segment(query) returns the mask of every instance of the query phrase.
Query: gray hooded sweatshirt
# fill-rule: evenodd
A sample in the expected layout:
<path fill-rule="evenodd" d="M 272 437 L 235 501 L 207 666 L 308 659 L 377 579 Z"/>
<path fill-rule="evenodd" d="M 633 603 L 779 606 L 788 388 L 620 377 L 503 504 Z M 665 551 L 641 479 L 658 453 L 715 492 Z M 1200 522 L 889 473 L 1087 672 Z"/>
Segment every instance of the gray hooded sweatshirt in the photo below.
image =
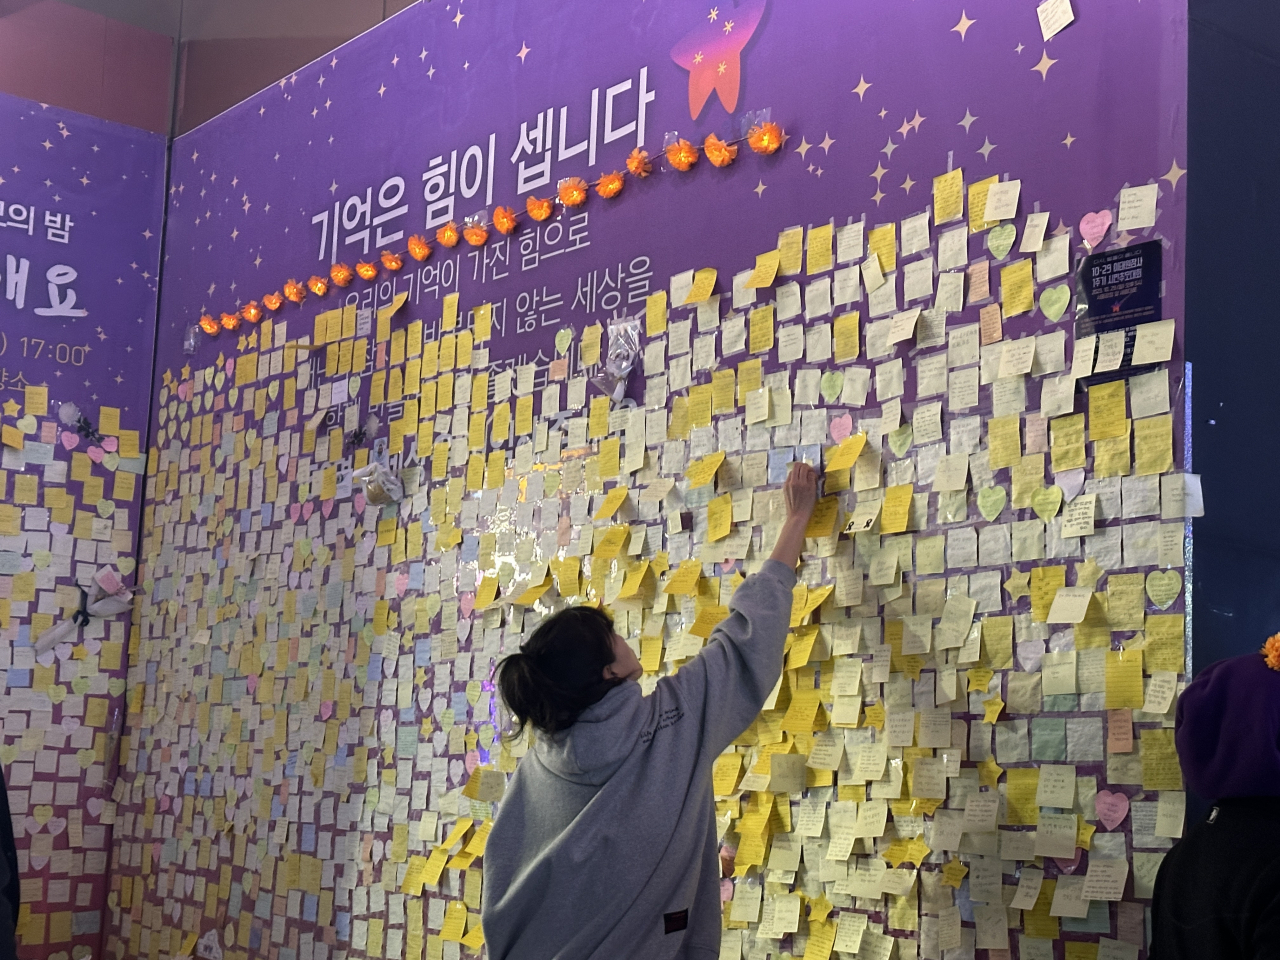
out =
<path fill-rule="evenodd" d="M 674 675 L 660 679 L 652 696 L 643 696 L 638 682 L 623 683 L 585 711 L 571 728 L 554 737 L 542 737 L 520 762 L 503 799 L 484 853 L 482 921 L 489 955 L 494 960 L 675 960 L 718 960 L 721 922 L 718 845 L 711 771 L 715 759 L 753 722 L 780 675 L 796 574 L 784 564 L 771 560 L 739 586 L 729 605 L 730 615 L 716 628 L 704 649 Z"/>

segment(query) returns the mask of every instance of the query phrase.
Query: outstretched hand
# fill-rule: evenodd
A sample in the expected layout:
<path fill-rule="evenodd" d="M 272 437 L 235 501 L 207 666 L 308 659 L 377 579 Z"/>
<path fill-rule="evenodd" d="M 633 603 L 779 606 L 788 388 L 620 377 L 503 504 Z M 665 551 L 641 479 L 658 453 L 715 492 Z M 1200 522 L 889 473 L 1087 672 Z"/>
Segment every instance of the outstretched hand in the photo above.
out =
<path fill-rule="evenodd" d="M 793 462 L 783 489 L 788 515 L 779 533 L 771 558 L 792 567 L 798 563 L 805 538 L 805 532 L 816 505 L 818 474 L 814 468 L 804 462 Z"/>
<path fill-rule="evenodd" d="M 817 471 L 807 463 L 798 461 L 792 463 L 784 487 L 784 492 L 789 522 L 794 519 L 807 525 L 815 507 L 817 499 Z"/>

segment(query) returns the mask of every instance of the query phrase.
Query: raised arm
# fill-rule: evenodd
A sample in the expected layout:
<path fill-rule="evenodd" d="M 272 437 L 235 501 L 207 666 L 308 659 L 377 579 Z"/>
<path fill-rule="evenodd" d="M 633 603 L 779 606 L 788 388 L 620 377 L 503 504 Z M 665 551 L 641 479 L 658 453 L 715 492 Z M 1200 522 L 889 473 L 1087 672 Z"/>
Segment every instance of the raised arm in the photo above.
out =
<path fill-rule="evenodd" d="M 682 710 L 698 712 L 701 757 L 713 759 L 753 722 L 780 676 L 790 617 L 796 565 L 804 542 L 804 533 L 816 502 L 817 473 L 804 463 L 795 463 L 785 484 L 787 516 L 772 554 L 761 570 L 744 581 L 730 601 L 730 615 L 716 627 L 706 647 L 675 675 L 659 680 L 659 696 L 672 696 Z"/>

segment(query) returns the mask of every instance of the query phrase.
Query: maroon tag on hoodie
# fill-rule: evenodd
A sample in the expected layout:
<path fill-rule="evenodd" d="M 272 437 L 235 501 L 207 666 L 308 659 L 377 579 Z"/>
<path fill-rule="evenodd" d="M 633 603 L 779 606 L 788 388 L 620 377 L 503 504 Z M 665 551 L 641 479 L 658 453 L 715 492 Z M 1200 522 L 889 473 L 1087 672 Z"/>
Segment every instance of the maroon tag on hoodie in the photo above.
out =
<path fill-rule="evenodd" d="M 664 914 L 664 934 L 669 934 L 687 929 L 688 923 L 688 909 L 676 912 Z"/>

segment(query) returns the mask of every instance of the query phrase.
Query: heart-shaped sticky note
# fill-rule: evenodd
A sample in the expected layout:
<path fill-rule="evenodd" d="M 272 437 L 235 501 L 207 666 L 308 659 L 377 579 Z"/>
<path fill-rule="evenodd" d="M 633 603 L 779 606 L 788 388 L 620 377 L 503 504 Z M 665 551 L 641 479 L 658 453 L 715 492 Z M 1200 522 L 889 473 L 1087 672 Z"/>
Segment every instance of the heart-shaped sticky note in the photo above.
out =
<path fill-rule="evenodd" d="M 258 686 L 258 675 L 250 673 L 246 679 L 246 686 L 250 694 L 255 694 Z"/>
<path fill-rule="evenodd" d="M 57 659 L 64 662 L 70 658 L 74 648 L 71 642 L 58 643 L 54 648 L 54 652 Z"/>
<path fill-rule="evenodd" d="M 86 807 L 92 816 L 97 817 L 101 814 L 105 804 L 103 798 L 96 796 L 92 796 L 86 800 Z"/>
<path fill-rule="evenodd" d="M 92 678 L 83 676 L 79 676 L 71 680 L 72 692 L 77 695 L 84 695 L 88 693 L 92 686 Z"/>
<path fill-rule="evenodd" d="M 72 953 L 72 960 L 88 960 L 92 955 L 92 950 L 87 946 L 82 944 L 73 948 Z M 190 879 L 194 880 L 194 875 L 187 874 Z M 52 956 L 49 960 L 56 960 Z"/>
<path fill-rule="evenodd" d="M 1041 294 L 1039 300 L 1040 309 L 1049 320 L 1055 322 L 1061 318 L 1070 301 L 1070 288 L 1064 284 L 1046 288 Z"/>
<path fill-rule="evenodd" d="M 38 805 L 32 811 L 32 817 L 42 826 L 47 823 L 54 816 L 54 808 L 50 805 Z"/>
<path fill-rule="evenodd" d="M 98 501 L 96 505 L 96 511 L 100 518 L 107 519 L 113 516 L 115 512 L 116 506 L 113 501 L 104 498 Z"/>
<path fill-rule="evenodd" d="M 321 510 L 322 514 L 326 519 L 331 516 L 334 506 L 334 499 L 328 499 L 321 502 Z"/>
<path fill-rule="evenodd" d="M 67 823 L 66 818 L 58 817 L 54 817 L 49 820 L 47 826 L 48 832 L 54 836 L 61 834 L 66 829 Z"/>
<path fill-rule="evenodd" d="M 221 391 L 226 381 L 226 374 L 220 370 L 214 375 L 214 386 L 216 391 Z"/>
<path fill-rule="evenodd" d="M 439 612 L 442 604 L 438 594 L 431 594 L 426 598 L 428 619 L 434 618 Z"/>
<path fill-rule="evenodd" d="M 240 393 L 239 388 L 233 385 L 228 391 L 228 402 L 230 407 L 234 408 L 238 401 Z"/>
<path fill-rule="evenodd" d="M 1063 874 L 1070 875 L 1077 869 L 1080 863 L 1083 850 L 1078 846 L 1075 851 L 1075 855 L 1073 859 L 1054 858 L 1060 870 Z"/>
<path fill-rule="evenodd" d="M 1063 500 L 1063 492 L 1058 486 L 1055 485 L 1039 489 L 1032 495 L 1031 504 L 1034 511 L 1041 520 L 1047 523 L 1056 516 Z"/>
<path fill-rule="evenodd" d="M 1113 217 L 1110 209 L 1092 213 L 1086 214 L 1081 220 L 1079 225 L 1082 237 L 1086 244 L 1092 249 L 1105 237 L 1113 222 Z"/>
<path fill-rule="evenodd" d="M 37 427 L 37 422 L 35 417 L 31 414 L 27 414 L 17 420 L 15 425 L 26 435 L 30 435 L 34 433 Z"/>
<path fill-rule="evenodd" d="M 33 855 L 29 857 L 29 862 L 32 868 L 36 871 L 42 871 L 45 866 L 49 863 L 50 858 L 46 856 Z"/>
<path fill-rule="evenodd" d="M 852 435 L 853 425 L 853 418 L 848 412 L 832 418 L 829 427 L 832 438 L 836 443 L 840 443 L 847 438 Z"/>
<path fill-rule="evenodd" d="M 295 503 L 290 504 L 289 510 L 289 514 L 292 522 L 297 523 L 301 513 L 301 505 L 295 502 Z"/>
<path fill-rule="evenodd" d="M 91 637 L 84 640 L 84 648 L 92 655 L 96 655 L 101 649 L 101 639 Z"/>
<path fill-rule="evenodd" d="M 107 687 L 112 696 L 120 696 L 126 690 L 126 681 L 120 677 L 112 677 L 108 679 Z"/>
<path fill-rule="evenodd" d="M 184 803 L 182 796 L 174 799 L 173 804 L 172 804 L 175 817 L 180 816 Z"/>
<path fill-rule="evenodd" d="M 26 834 L 33 835 L 39 833 L 42 828 L 43 824 L 31 816 L 26 816 L 22 821 Z"/>
<path fill-rule="evenodd" d="M 186 421 L 181 423 L 179 431 L 180 435 L 184 442 L 188 439 L 190 428 L 190 423 Z"/>
<path fill-rule="evenodd" d="M 357 491 L 353 497 L 353 503 L 354 509 L 357 514 L 363 514 L 366 506 L 366 500 L 362 491 Z"/>
<path fill-rule="evenodd" d="M 267 391 L 269 399 L 273 401 L 277 399 L 280 389 L 278 380 L 273 380 L 268 384 Z"/>
<path fill-rule="evenodd" d="M 844 374 L 837 370 L 829 370 L 822 375 L 820 383 L 820 390 L 821 394 L 828 404 L 835 403 L 840 396 L 844 385 Z"/>
<path fill-rule="evenodd" d="M 120 461 L 120 455 L 116 451 L 104 454 L 102 461 L 102 465 L 110 471 L 114 472 L 119 467 Z"/>
<path fill-rule="evenodd" d="M 118 450 L 118 438 L 114 436 L 107 436 L 102 439 L 101 444 L 100 444 L 105 451 L 110 452 L 114 452 Z"/>
<path fill-rule="evenodd" d="M 169 417 L 169 414 L 166 408 L 162 406 L 158 409 L 157 414 L 158 422 L 162 425 L 166 423 Z"/>
<path fill-rule="evenodd" d="M 1129 798 L 1121 792 L 1113 792 L 1106 790 L 1098 790 L 1095 799 L 1095 807 L 1099 819 L 1108 830 L 1113 830 L 1125 819 L 1129 812 L 1130 804 Z"/>
<path fill-rule="evenodd" d="M 557 333 L 555 337 L 555 345 L 557 354 L 564 355 L 568 350 L 573 340 L 573 331 L 568 328 L 561 328 Z"/>
<path fill-rule="evenodd" d="M 55 704 L 59 704 L 65 700 L 67 692 L 65 687 L 59 684 L 54 684 L 48 689 L 47 694 L 50 701 Z"/>
<path fill-rule="evenodd" d="M 1085 480 L 1085 472 L 1082 467 L 1055 473 L 1055 483 L 1062 489 L 1065 501 L 1070 502 L 1076 498 L 1083 488 Z"/>
<path fill-rule="evenodd" d="M 1003 259 L 1009 252 L 1016 238 L 1016 227 L 1011 223 L 1003 223 L 989 231 L 987 238 L 987 246 L 997 261 Z"/>
<path fill-rule="evenodd" d="M 1007 493 L 1003 487 L 998 485 L 983 488 L 978 491 L 977 502 L 980 514 L 988 521 L 994 521 L 1003 510 L 1007 500 Z"/>
<path fill-rule="evenodd" d="M 122 557 L 117 562 L 117 566 L 119 571 L 122 576 L 127 576 L 135 570 L 137 565 L 136 560 L 132 557 Z"/>
<path fill-rule="evenodd" d="M 902 457 L 910 449 L 913 439 L 913 429 L 911 424 L 907 422 L 889 433 L 887 437 L 890 448 L 897 457 Z"/>
<path fill-rule="evenodd" d="M 1168 608 L 1177 598 L 1181 592 L 1183 583 L 1182 578 L 1176 569 L 1166 571 L 1153 571 L 1146 577 L 1145 586 L 1147 595 L 1156 606 L 1163 610 Z"/>
<path fill-rule="evenodd" d="M 90 446 L 86 452 L 90 459 L 96 463 L 101 463 L 105 454 L 103 449 L 99 446 Z"/>
<path fill-rule="evenodd" d="M 80 438 L 78 434 L 68 431 L 62 431 L 60 435 L 60 440 L 63 447 L 68 451 L 73 450 L 80 444 Z"/>
<path fill-rule="evenodd" d="M 315 509 L 315 505 L 313 501 L 308 501 L 302 505 L 302 516 L 304 520 L 309 520 Z"/>
<path fill-rule="evenodd" d="M 50 564 L 52 560 L 52 555 L 51 551 L 45 550 L 36 550 L 32 552 L 32 559 L 37 570 L 41 570 L 46 569 Z"/>

